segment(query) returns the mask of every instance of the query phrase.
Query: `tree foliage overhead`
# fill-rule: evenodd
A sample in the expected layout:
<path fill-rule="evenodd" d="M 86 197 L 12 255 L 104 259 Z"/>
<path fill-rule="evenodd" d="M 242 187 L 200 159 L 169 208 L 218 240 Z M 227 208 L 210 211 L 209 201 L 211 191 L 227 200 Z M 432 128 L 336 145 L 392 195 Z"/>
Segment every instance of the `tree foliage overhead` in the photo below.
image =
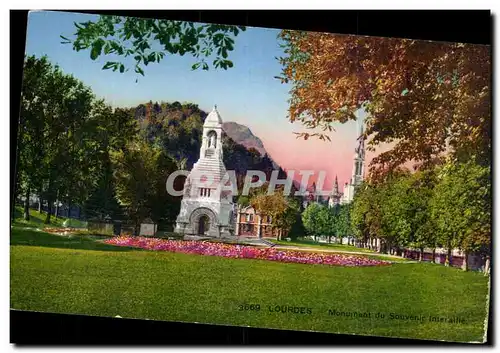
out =
<path fill-rule="evenodd" d="M 200 68 L 207 71 L 210 66 L 225 69 L 233 67 L 233 62 L 228 59 L 229 54 L 234 48 L 234 39 L 241 31 L 245 31 L 245 27 L 241 26 L 195 23 L 191 22 L 117 16 L 111 15 L 100 15 L 96 21 L 88 21 L 80 23 L 74 23 L 76 31 L 74 40 L 61 35 L 64 44 L 72 44 L 75 51 L 89 51 L 91 60 L 95 60 L 101 56 L 110 57 L 112 61 L 107 61 L 103 68 L 121 72 L 128 71 L 126 61 L 120 58 L 133 58 L 135 72 L 144 75 L 144 67 L 151 63 L 158 63 L 168 54 L 184 56 L 182 55 L 189 54 L 194 57 L 195 62 L 192 66 L 193 70 Z"/>
<path fill-rule="evenodd" d="M 491 124 L 490 100 L 491 50 L 490 46 L 360 36 L 334 35 L 326 33 L 283 30 L 280 34 L 286 56 L 278 59 L 282 65 L 281 82 L 292 84 L 289 108 L 289 120 L 301 122 L 306 128 L 332 132 L 332 123 L 353 120 L 355 111 L 363 107 L 369 115 L 365 135 L 370 138 L 368 149 L 372 149 L 383 143 L 395 144 L 392 149 L 377 156 L 371 163 L 372 169 L 393 169 L 409 161 L 423 162 L 425 166 L 444 153 L 447 145 L 458 157 L 474 154 L 488 163 L 491 144 L 490 128 Z M 306 139 L 312 136 L 326 136 L 321 132 L 298 134 Z"/>

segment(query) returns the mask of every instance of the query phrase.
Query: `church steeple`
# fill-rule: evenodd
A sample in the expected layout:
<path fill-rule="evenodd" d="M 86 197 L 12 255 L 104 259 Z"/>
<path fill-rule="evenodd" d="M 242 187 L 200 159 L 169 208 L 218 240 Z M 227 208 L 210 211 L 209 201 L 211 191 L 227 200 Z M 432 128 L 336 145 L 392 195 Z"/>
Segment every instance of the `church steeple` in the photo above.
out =
<path fill-rule="evenodd" d="M 344 204 L 352 202 L 357 187 L 362 183 L 364 179 L 365 165 L 365 138 L 363 122 L 361 122 L 360 127 L 356 141 L 355 154 L 354 152 L 352 175 L 349 183 L 345 182 L 342 198 L 342 203 Z"/>
<path fill-rule="evenodd" d="M 334 185 L 328 201 L 328 203 L 329 207 L 333 207 L 339 204 L 340 202 L 340 198 L 341 196 L 339 191 L 338 178 L 336 174 Z"/>
<path fill-rule="evenodd" d="M 364 173 L 365 151 L 365 140 L 363 124 L 361 124 L 360 130 L 357 139 L 357 144 L 355 150 L 353 165 L 353 173 L 351 183 L 355 186 L 359 185 L 363 181 L 364 177 Z"/>

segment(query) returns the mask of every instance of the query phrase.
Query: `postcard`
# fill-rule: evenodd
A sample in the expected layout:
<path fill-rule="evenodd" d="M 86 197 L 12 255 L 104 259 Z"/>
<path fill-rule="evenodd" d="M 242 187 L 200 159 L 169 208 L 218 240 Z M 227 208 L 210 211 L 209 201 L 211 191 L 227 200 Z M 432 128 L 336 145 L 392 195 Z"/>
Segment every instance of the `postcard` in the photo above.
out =
<path fill-rule="evenodd" d="M 37 10 L 29 14 L 16 158 L 15 205 L 11 220 L 11 309 L 43 312 L 183 322 L 427 340 L 483 343 L 486 338 L 490 290 L 491 230 L 491 47 L 486 45 L 237 26 L 209 23 Z"/>

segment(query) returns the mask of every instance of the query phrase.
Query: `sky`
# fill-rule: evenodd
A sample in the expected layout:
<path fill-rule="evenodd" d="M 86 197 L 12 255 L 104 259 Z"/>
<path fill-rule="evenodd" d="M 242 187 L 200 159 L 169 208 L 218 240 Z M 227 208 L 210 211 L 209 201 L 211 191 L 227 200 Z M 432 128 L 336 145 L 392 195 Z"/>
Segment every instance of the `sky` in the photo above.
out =
<path fill-rule="evenodd" d="M 195 58 L 188 56 L 167 55 L 160 63 L 149 64 L 145 69 L 145 76 L 140 76 L 132 70 L 123 74 L 109 70 L 102 70 L 102 66 L 111 58 L 101 57 L 92 62 L 89 51 L 74 52 L 71 44 L 61 44 L 60 35 L 73 39 L 76 31 L 74 23 L 97 19 L 97 15 L 57 12 L 30 12 L 28 20 L 26 54 L 38 56 L 46 55 L 53 64 L 57 64 L 66 73 L 70 73 L 92 88 L 97 97 L 103 98 L 114 107 L 132 107 L 149 101 L 188 102 L 198 104 L 201 109 L 209 112 L 215 103 L 223 121 L 233 121 L 248 126 L 254 134 L 260 138 L 269 154 L 279 165 L 288 170 L 310 170 L 327 172 L 324 189 L 330 190 L 336 175 L 341 186 L 349 180 L 352 172 L 354 151 L 358 128 L 356 122 L 333 125 L 335 132 L 329 133 L 331 141 L 297 139 L 294 133 L 307 131 L 299 123 L 291 124 L 287 118 L 289 87 L 273 77 L 280 75 L 281 67 L 276 58 L 283 55 L 277 37 L 280 30 L 250 27 L 235 38 L 235 49 L 228 55 L 235 65 L 226 71 L 212 68 L 208 71 L 199 70 L 191 71 Z M 367 165 L 372 156 L 367 154 Z M 360 117 L 364 118 L 364 112 L 360 112 Z"/>

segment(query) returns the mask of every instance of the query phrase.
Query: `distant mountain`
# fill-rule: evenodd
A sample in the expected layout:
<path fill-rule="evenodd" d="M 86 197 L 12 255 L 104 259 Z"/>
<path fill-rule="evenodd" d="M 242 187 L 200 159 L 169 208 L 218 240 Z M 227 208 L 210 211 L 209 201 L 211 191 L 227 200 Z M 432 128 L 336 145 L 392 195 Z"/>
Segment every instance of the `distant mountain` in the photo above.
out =
<path fill-rule="evenodd" d="M 253 148 L 257 150 L 263 157 L 266 153 L 271 160 L 272 160 L 268 153 L 265 148 L 260 138 L 254 135 L 250 129 L 246 126 L 235 122 L 223 122 L 223 130 L 232 140 L 248 149 Z M 272 161 L 275 168 L 279 167 L 276 162 Z"/>
<path fill-rule="evenodd" d="M 162 147 L 172 157 L 180 162 L 184 161 L 184 168 L 189 170 L 198 159 L 202 140 L 203 123 L 208 114 L 199 108 L 197 104 L 175 102 L 171 103 L 151 101 L 129 109 L 130 113 L 135 116 L 139 124 L 140 134 L 152 143 Z M 243 183 L 244 176 L 248 170 L 259 170 L 265 172 L 268 179 L 273 170 L 279 170 L 279 178 L 286 178 L 286 173 L 268 156 L 261 140 L 252 133 L 248 127 L 232 122 L 223 124 L 222 144 L 223 148 L 223 158 L 227 169 L 235 171 L 239 184 Z"/>

